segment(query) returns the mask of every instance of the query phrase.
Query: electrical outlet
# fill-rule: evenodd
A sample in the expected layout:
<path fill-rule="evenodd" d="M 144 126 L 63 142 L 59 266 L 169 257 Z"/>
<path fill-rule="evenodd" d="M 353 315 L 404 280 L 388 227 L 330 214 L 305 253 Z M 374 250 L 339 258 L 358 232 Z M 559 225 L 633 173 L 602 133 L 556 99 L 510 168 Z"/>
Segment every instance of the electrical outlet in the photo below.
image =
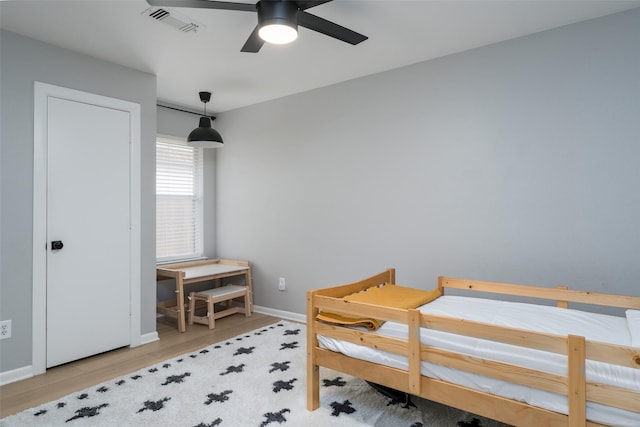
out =
<path fill-rule="evenodd" d="M 11 320 L 5 320 L 0 322 L 0 339 L 6 339 L 11 337 Z"/>
<path fill-rule="evenodd" d="M 285 291 L 286 289 L 286 283 L 285 278 L 281 277 L 279 278 L 278 289 L 281 291 Z"/>

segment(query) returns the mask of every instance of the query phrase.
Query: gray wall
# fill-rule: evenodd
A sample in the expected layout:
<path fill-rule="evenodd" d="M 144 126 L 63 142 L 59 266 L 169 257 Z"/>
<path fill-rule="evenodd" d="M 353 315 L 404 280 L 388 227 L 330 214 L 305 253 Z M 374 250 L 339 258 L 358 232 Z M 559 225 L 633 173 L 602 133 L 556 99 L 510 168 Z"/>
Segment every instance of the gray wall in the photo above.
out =
<path fill-rule="evenodd" d="M 12 338 L 0 343 L 0 373 L 32 364 L 32 208 L 33 186 L 33 126 L 34 80 L 134 102 L 141 105 L 142 134 L 141 158 L 142 234 L 141 257 L 141 334 L 156 331 L 155 312 L 156 291 L 155 276 L 155 187 L 156 80 L 154 76 L 62 49 L 8 32 L 2 31 L 0 38 L 1 143 L 0 248 L 0 318 L 12 320 Z"/>
<path fill-rule="evenodd" d="M 437 275 L 550 286 L 564 284 L 574 288 L 639 295 L 640 283 L 640 81 L 640 9 L 584 22 L 221 114 L 219 129 L 227 141 L 217 158 L 217 255 L 253 261 L 255 304 L 303 314 L 306 290 L 358 279 L 395 266 L 399 283 L 421 288 L 435 287 Z M 289 291 L 277 291 L 277 278 L 286 277 Z"/>

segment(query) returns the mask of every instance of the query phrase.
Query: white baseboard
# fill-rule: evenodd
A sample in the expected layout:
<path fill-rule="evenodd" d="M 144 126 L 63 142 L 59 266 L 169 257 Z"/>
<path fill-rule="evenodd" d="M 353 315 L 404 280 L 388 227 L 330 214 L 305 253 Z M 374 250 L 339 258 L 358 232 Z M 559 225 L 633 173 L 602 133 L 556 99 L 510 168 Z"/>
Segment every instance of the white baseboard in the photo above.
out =
<path fill-rule="evenodd" d="M 4 372 L 0 372 L 0 386 L 30 378 L 34 376 L 33 369 L 31 365 Z"/>
<path fill-rule="evenodd" d="M 33 367 L 31 365 L 4 372 L 0 372 L 0 386 L 27 379 L 33 377 L 34 375 Z M 140 336 L 140 345 L 147 344 L 159 340 L 158 334 L 155 330 L 154 332 L 146 334 Z"/>
<path fill-rule="evenodd" d="M 261 306 L 254 305 L 254 311 L 259 313 L 281 318 L 282 319 L 294 321 L 301 323 L 306 323 L 306 315 L 287 311 L 279 310 Z"/>
<path fill-rule="evenodd" d="M 159 339 L 157 331 L 154 331 L 154 332 L 146 334 L 142 334 L 140 338 L 140 345 L 142 345 L 150 343 L 156 341 L 160 340 Z"/>

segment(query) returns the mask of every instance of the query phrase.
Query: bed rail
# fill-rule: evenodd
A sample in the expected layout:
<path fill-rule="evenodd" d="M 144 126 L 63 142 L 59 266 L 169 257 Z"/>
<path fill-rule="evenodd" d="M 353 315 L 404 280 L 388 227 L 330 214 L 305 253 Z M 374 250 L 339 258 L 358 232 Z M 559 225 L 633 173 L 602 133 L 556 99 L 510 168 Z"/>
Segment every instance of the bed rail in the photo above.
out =
<path fill-rule="evenodd" d="M 640 309 L 640 297 L 583 291 L 570 290 L 565 287 L 557 288 L 549 288 L 543 287 L 480 281 L 443 277 L 438 277 L 438 288 L 444 293 L 446 288 L 517 296 L 551 300 L 563 302 L 570 302 L 613 307 L 624 308 Z"/>

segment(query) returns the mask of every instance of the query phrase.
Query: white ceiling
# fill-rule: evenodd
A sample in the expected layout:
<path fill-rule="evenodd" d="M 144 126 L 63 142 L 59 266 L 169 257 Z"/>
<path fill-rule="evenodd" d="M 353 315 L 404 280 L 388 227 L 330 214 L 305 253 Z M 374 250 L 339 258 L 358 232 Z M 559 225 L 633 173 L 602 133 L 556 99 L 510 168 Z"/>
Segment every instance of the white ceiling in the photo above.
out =
<path fill-rule="evenodd" d="M 337 0 L 312 8 L 307 11 L 369 36 L 369 40 L 353 46 L 300 27 L 298 40 L 287 46 L 264 45 L 258 54 L 239 52 L 257 22 L 257 15 L 251 12 L 198 9 L 172 9 L 203 24 L 198 33 L 185 33 L 142 14 L 149 6 L 144 0 L 21 1 L 0 1 L 0 25 L 3 29 L 157 75 L 158 100 L 201 110 L 198 92 L 204 90 L 214 92 L 208 111 L 220 112 L 320 87 L 505 40 L 637 7 L 640 1 L 550 0 L 527 1 L 521 0 L 486 1 L 380 0 Z"/>

